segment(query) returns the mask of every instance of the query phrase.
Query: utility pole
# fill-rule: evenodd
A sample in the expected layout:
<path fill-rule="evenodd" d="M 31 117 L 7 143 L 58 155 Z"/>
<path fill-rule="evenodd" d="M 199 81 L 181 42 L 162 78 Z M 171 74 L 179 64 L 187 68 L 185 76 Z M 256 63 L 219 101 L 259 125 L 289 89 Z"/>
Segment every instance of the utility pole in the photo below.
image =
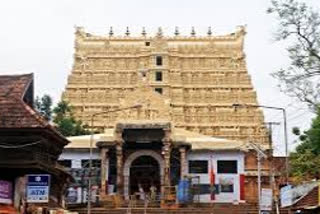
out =
<path fill-rule="evenodd" d="M 270 188 L 273 189 L 273 184 L 272 186 L 273 180 L 273 143 L 272 134 L 273 126 L 278 125 L 280 125 L 280 122 L 267 122 L 266 124 L 268 125 L 269 133 L 268 131 L 269 145 L 269 167 L 270 173 L 269 171 L 270 175 Z"/>
<path fill-rule="evenodd" d="M 275 199 L 275 194 L 274 194 L 276 189 L 274 177 L 273 160 L 273 141 L 272 136 L 273 126 L 276 125 L 280 125 L 280 123 L 278 122 L 267 122 L 269 131 L 269 159 L 270 157 L 269 161 L 270 167 L 269 165 L 270 173 L 270 187 L 272 191 L 274 202 L 273 200 L 271 201 L 275 203 L 276 211 L 277 214 L 279 213 L 278 206 L 278 202 L 276 198 Z"/>
<path fill-rule="evenodd" d="M 258 174 L 258 196 L 259 210 L 258 214 L 261 214 L 261 156 L 260 152 L 257 152 L 257 166 L 258 170 L 257 168 Z"/>
<path fill-rule="evenodd" d="M 289 181 L 289 156 L 288 141 L 287 124 L 286 109 L 284 108 L 271 106 L 259 105 L 249 105 L 243 104 L 235 103 L 231 105 L 234 107 L 258 107 L 267 109 L 271 109 L 278 110 L 282 111 L 283 115 L 284 131 L 285 152 L 285 156 L 286 174 L 286 182 L 288 185 Z"/>
<path fill-rule="evenodd" d="M 256 151 L 257 155 L 257 160 L 258 182 L 258 207 L 259 211 L 258 214 L 261 214 L 261 159 L 264 158 L 266 159 L 268 157 L 264 152 L 260 146 L 256 144 L 251 142 L 252 143 L 248 143 L 248 147 L 250 147 Z"/>

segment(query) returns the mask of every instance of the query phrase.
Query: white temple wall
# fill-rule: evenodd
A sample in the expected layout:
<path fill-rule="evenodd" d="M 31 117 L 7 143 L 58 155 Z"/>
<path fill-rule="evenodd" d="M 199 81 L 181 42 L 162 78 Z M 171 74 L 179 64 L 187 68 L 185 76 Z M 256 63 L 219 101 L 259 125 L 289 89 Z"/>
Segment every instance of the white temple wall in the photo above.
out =
<path fill-rule="evenodd" d="M 90 155 L 89 150 L 78 151 L 70 150 L 65 149 L 61 155 L 60 156 L 58 160 L 71 160 L 71 168 L 78 169 L 78 168 L 82 168 L 81 163 L 82 160 L 88 160 Z M 92 155 L 92 159 L 100 159 L 100 153 L 96 151 L 94 151 Z"/>
<path fill-rule="evenodd" d="M 213 164 L 213 168 L 215 180 L 215 184 L 221 185 L 221 182 L 228 182 L 233 183 L 233 193 L 227 192 L 220 192 L 219 194 L 215 194 L 215 199 L 211 200 L 210 194 L 204 194 L 200 195 L 200 202 L 207 202 L 205 203 L 214 202 L 220 202 L 235 203 L 240 202 L 240 174 L 244 174 L 244 154 L 241 152 L 232 152 L 224 151 L 226 152 L 221 151 L 213 152 L 214 151 L 192 152 L 192 151 L 187 154 L 187 171 L 189 176 L 199 176 L 200 184 L 210 184 L 210 172 L 212 162 Z M 237 161 L 237 173 L 218 173 L 218 161 Z M 207 173 L 191 173 L 189 163 L 194 160 L 199 160 L 208 161 L 208 166 Z"/>

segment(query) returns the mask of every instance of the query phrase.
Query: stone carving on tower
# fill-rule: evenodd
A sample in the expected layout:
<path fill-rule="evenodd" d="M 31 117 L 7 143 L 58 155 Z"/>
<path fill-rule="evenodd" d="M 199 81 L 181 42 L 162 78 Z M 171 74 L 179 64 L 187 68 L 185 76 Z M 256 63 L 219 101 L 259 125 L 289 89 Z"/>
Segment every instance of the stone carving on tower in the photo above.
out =
<path fill-rule="evenodd" d="M 120 99 L 120 103 L 119 107 L 124 108 L 132 106 L 140 105 L 142 107 L 135 109 L 123 111 L 125 112 L 120 114 L 117 119 L 122 121 L 125 120 L 153 120 L 157 121 L 161 120 L 170 121 L 170 106 L 169 108 L 170 101 L 162 96 L 156 92 L 147 84 L 146 78 L 144 72 L 140 72 L 139 76 L 139 80 L 138 80 L 136 89 L 134 91 L 130 92 L 122 98 Z"/>
<path fill-rule="evenodd" d="M 119 36 L 112 31 L 103 36 L 88 34 L 82 27 L 77 27 L 75 34 L 75 46 L 74 63 L 63 97 L 67 101 L 74 107 L 76 117 L 89 125 L 91 113 L 112 110 L 134 104 L 144 104 L 140 112 L 121 112 L 100 116 L 95 123 L 95 129 L 112 128 L 117 120 L 168 120 L 174 123 L 175 127 L 197 132 L 211 136 L 243 140 L 253 139 L 258 142 L 267 143 L 268 139 L 262 111 L 256 107 L 240 108 L 235 109 L 232 104 L 237 103 L 251 105 L 257 105 L 257 97 L 247 70 L 243 45 L 246 32 L 244 27 L 239 27 L 235 32 L 225 35 L 213 35 L 210 27 L 207 35 L 202 36 L 194 32 L 191 36 L 184 36 L 176 30 L 175 34 L 168 36 L 160 28 L 153 36 L 145 34 L 146 30 L 140 36 L 135 37 L 130 34 L 129 29 L 125 29 L 125 35 Z"/>

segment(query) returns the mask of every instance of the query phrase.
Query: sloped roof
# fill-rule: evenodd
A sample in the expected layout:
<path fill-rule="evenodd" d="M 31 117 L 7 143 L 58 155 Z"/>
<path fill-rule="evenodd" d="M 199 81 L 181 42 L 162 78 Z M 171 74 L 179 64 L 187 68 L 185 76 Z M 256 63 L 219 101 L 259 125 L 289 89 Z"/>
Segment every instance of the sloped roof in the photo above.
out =
<path fill-rule="evenodd" d="M 22 98 L 28 86 L 31 82 L 33 79 L 33 74 L 24 74 L 22 75 L 4 75 L 0 76 L 0 96 L 1 98 L 6 97 L 10 97 L 10 98 L 14 97 L 15 98 Z"/>
<path fill-rule="evenodd" d="M 66 144 L 69 142 L 58 132 L 36 111 L 24 101 L 25 96 L 27 91 L 32 87 L 33 79 L 33 74 L 25 74 L 23 75 L 6 75 L 0 76 L 0 129 L 4 129 L 41 128 L 47 128 L 62 141 Z"/>
<path fill-rule="evenodd" d="M 174 128 L 172 134 L 171 139 L 174 145 L 184 144 L 190 146 L 192 151 L 211 150 L 241 150 L 245 149 L 245 145 L 243 141 L 238 141 L 221 138 L 217 138 L 204 135 L 178 128 Z M 90 148 L 90 141 L 91 135 L 85 135 L 79 136 L 69 137 L 68 140 L 72 142 L 64 148 L 68 149 L 86 149 Z M 112 145 L 114 141 L 114 129 L 106 129 L 104 133 L 100 134 L 94 134 L 92 146 L 96 149 L 96 142 L 106 142 Z"/>
<path fill-rule="evenodd" d="M 305 190 L 306 190 L 304 194 L 299 197 L 294 201 L 292 206 L 296 209 L 314 209 L 320 207 L 320 189 L 319 191 L 320 186 L 320 182 L 318 181 L 313 181 L 300 186 L 305 186 L 304 189 Z M 299 193 L 301 192 L 300 190 Z"/>
<path fill-rule="evenodd" d="M 0 128 L 45 128 L 48 124 L 40 115 L 23 101 L 23 96 L 24 98 L 26 92 L 33 80 L 33 74 L 26 74 L 22 75 L 0 76 Z"/>

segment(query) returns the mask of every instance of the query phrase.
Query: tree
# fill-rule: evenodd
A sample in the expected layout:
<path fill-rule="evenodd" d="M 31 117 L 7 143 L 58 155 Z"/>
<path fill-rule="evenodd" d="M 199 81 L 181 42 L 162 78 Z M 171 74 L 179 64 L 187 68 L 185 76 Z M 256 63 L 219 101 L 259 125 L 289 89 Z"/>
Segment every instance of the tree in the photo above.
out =
<path fill-rule="evenodd" d="M 34 103 L 35 108 L 46 120 L 50 121 L 52 118 L 52 99 L 49 95 L 45 94 L 40 98 L 37 96 Z"/>
<path fill-rule="evenodd" d="M 78 120 L 75 119 L 72 112 L 72 108 L 69 104 L 68 102 L 61 100 L 53 110 L 54 114 L 54 117 L 53 122 L 57 125 L 57 129 L 61 132 L 62 135 L 67 136 L 73 136 L 89 134 L 90 133 L 87 129 L 87 127 L 82 124 L 82 121 Z"/>
<path fill-rule="evenodd" d="M 72 108 L 71 107 L 67 102 L 62 100 L 62 101 L 59 102 L 56 107 L 54 107 L 53 111 L 55 115 L 54 120 L 54 122 L 56 122 L 60 121 L 69 114 L 73 114 L 70 112 L 72 112 Z"/>
<path fill-rule="evenodd" d="M 301 101 L 307 103 L 311 109 L 315 111 L 320 102 L 320 19 L 320 13 L 304 3 L 293 0 L 271 0 L 272 6 L 268 9 L 268 13 L 276 15 L 279 23 L 279 28 L 276 37 L 276 41 L 288 41 L 292 43 L 287 49 L 290 60 L 290 65 L 286 68 L 273 73 L 273 76 L 279 80 L 281 89 L 290 96 L 296 97 Z"/>
<path fill-rule="evenodd" d="M 318 108 L 317 115 L 312 121 L 311 127 L 302 134 L 298 128 L 293 128 L 293 133 L 298 136 L 301 143 L 297 146 L 296 151 L 290 154 L 291 172 L 294 179 L 298 182 L 304 180 L 308 180 L 316 178 L 316 179 L 320 179 L 320 108 Z"/>
<path fill-rule="evenodd" d="M 67 137 L 70 136 L 75 136 L 80 135 L 89 134 L 87 127 L 83 124 L 81 120 L 77 120 L 73 115 L 72 108 L 66 101 L 60 101 L 53 109 L 52 104 L 52 99 L 49 95 L 45 95 L 40 98 L 41 97 L 36 97 L 34 104 L 36 110 L 44 117 L 49 121 L 51 121 L 52 120 L 56 127 L 61 133 L 63 135 Z"/>

